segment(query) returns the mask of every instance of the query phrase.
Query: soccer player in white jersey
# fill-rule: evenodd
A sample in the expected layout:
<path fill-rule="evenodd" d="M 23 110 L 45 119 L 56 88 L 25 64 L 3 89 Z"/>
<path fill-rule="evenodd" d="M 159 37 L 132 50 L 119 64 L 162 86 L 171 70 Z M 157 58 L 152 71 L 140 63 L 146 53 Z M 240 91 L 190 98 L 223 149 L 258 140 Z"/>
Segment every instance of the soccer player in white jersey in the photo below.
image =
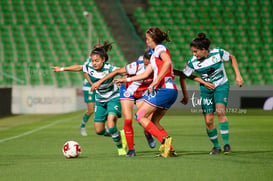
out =
<path fill-rule="evenodd" d="M 236 81 L 237 85 L 241 87 L 243 84 L 243 80 L 240 73 L 237 62 L 235 57 L 225 50 L 219 48 L 209 49 L 210 41 L 204 33 L 199 33 L 196 38 L 194 38 L 190 44 L 191 49 L 193 54 L 183 72 L 187 77 L 191 76 L 193 72 L 196 72 L 201 78 L 195 76 L 195 77 L 190 78 L 200 83 L 200 89 L 202 101 L 202 107 L 205 120 L 207 133 L 209 138 L 213 144 L 213 147 L 210 154 L 218 154 L 222 151 L 218 140 L 217 130 L 214 124 L 214 113 L 215 111 L 219 120 L 219 126 L 221 135 L 223 140 L 224 148 L 224 154 L 228 154 L 231 153 L 231 149 L 229 141 L 229 124 L 225 112 L 226 107 L 228 99 L 229 89 L 229 84 L 224 67 L 224 61 L 231 61 L 232 66 L 234 70 L 236 77 Z"/>
<path fill-rule="evenodd" d="M 129 149 L 125 157 L 132 157 L 136 156 L 134 144 L 134 131 L 132 126 L 133 112 L 133 107 L 135 102 L 137 108 L 140 107 L 144 100 L 144 96 L 146 95 L 147 89 L 153 80 L 153 75 L 144 80 L 134 81 L 136 82 L 125 83 L 120 86 L 120 97 L 122 109 L 124 120 L 124 130 L 127 142 L 128 148 Z M 139 57 L 138 60 L 112 72 L 104 77 L 97 82 L 93 84 L 91 90 L 93 91 L 99 88 L 102 83 L 107 80 L 112 78 L 117 75 L 121 75 L 132 76 L 140 74 L 145 71 L 145 67 L 149 65 L 150 61 L 151 52 L 147 50 L 144 55 Z M 157 145 L 155 141 L 150 133 L 144 132 L 146 138 L 150 147 L 153 148 Z"/>
<path fill-rule="evenodd" d="M 156 27 L 151 27 L 146 32 L 146 40 L 147 46 L 154 50 L 150 60 L 151 64 L 147 66 L 144 73 L 131 77 L 124 79 L 117 79 L 116 81 L 117 83 L 137 81 L 138 80 L 143 80 L 153 74 L 153 81 L 150 85 L 148 89 L 149 91 L 149 95 L 145 97 L 144 102 L 138 110 L 136 114 L 136 119 L 144 128 L 148 132 L 149 132 L 159 140 L 162 144 L 160 147 L 160 151 L 162 151 L 161 156 L 165 157 L 174 156 L 171 152 L 175 153 L 172 147 L 172 137 L 169 137 L 164 128 L 161 126 L 162 130 L 156 126 L 167 111 L 177 99 L 178 92 L 176 86 L 173 71 L 173 66 L 170 53 L 168 48 L 163 45 L 163 41 L 170 41 L 168 36 L 168 32 L 164 32 Z M 149 119 L 150 115 L 153 115 L 151 120 Z"/>
<path fill-rule="evenodd" d="M 80 125 L 80 134 L 83 136 L 87 136 L 86 125 L 89 119 L 94 112 L 95 99 L 95 95 L 94 93 L 90 91 L 91 87 L 91 84 L 85 79 L 83 83 L 83 87 L 82 88 L 84 97 L 84 101 L 87 105 L 87 111 L 84 113 L 81 124 Z M 55 73 L 56 72 L 69 71 L 81 72 L 83 68 L 83 65 L 73 65 L 71 66 L 63 67 L 57 66 L 53 66 L 51 67 Z M 104 42 L 104 44 L 95 44 L 93 48 L 96 48 L 107 45 L 108 43 L 109 45 L 112 43 Z M 91 61 L 90 57 L 88 57 L 85 62 L 91 62 Z M 106 128 L 105 136 L 109 136 L 107 129 Z"/>
<path fill-rule="evenodd" d="M 95 92 L 95 107 L 94 124 L 94 128 L 97 135 L 105 135 L 105 122 L 107 121 L 108 130 L 114 142 L 117 147 L 119 155 L 126 155 L 127 151 L 126 148 L 127 144 L 126 143 L 126 139 L 124 135 L 122 136 L 120 132 L 117 127 L 117 121 L 121 116 L 121 110 L 119 88 L 113 83 L 113 79 L 110 79 L 104 82 L 103 82 L 101 86 Z M 112 47 L 110 46 L 107 47 L 102 47 L 93 49 L 90 55 L 91 61 L 87 63 L 83 66 L 83 70 L 85 78 L 91 85 L 96 82 L 103 78 L 104 76 L 117 69 L 118 68 L 107 62 L 108 58 L 106 51 Z"/>

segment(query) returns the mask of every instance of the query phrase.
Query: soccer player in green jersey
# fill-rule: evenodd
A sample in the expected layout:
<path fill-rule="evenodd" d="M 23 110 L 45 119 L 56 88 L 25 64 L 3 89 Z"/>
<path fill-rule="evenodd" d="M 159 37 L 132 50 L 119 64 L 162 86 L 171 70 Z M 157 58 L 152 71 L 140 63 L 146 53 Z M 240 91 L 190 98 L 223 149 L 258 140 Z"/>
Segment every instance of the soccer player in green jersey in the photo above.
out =
<path fill-rule="evenodd" d="M 83 83 L 83 89 L 82 87 L 84 97 L 84 101 L 87 105 L 87 111 L 84 113 L 81 124 L 80 125 L 80 133 L 82 136 L 86 136 L 88 135 L 86 131 L 86 125 L 89 119 L 94 112 L 95 98 L 95 94 L 90 90 L 91 88 L 91 84 L 85 79 Z M 50 67 L 52 68 L 54 72 L 71 71 L 79 72 L 83 70 L 83 65 L 73 65 L 72 66 L 62 67 L 58 66 L 54 66 Z M 110 44 L 112 43 L 104 42 L 104 44 L 95 44 L 93 48 L 96 48 L 108 45 L 112 45 Z M 87 58 L 85 62 L 91 62 L 91 57 Z M 106 128 L 105 136 L 110 136 Z"/>
<path fill-rule="evenodd" d="M 233 55 L 228 52 L 224 50 L 219 48 L 209 49 L 210 44 L 210 40 L 207 38 L 205 33 L 199 33 L 196 38 L 194 38 L 190 44 L 191 49 L 193 54 L 183 72 L 186 76 L 200 83 L 200 89 L 202 101 L 202 107 L 205 120 L 207 133 L 209 138 L 213 144 L 213 147 L 210 154 L 218 154 L 222 151 L 218 140 L 217 130 L 214 124 L 214 111 L 219 119 L 219 126 L 221 135 L 223 140 L 224 148 L 224 154 L 228 154 L 231 153 L 231 149 L 229 141 L 229 124 L 225 112 L 226 107 L 228 98 L 229 90 L 229 84 L 224 67 L 224 61 L 231 61 L 232 66 L 236 76 L 236 81 L 237 85 L 241 87 L 244 83 L 240 73 L 236 59 Z M 191 76 L 194 71 L 199 74 L 200 78 L 196 76 Z"/>
<path fill-rule="evenodd" d="M 124 134 L 124 132 L 120 132 L 116 126 L 118 118 L 122 117 L 121 116 L 121 109 L 119 88 L 116 85 L 114 85 L 113 78 L 103 82 L 99 88 L 95 92 L 95 105 L 94 126 L 95 132 L 99 135 L 104 135 L 105 131 L 105 122 L 107 121 L 108 130 L 112 138 L 118 149 L 118 155 L 126 155 L 127 152 L 126 147 L 126 140 Z M 107 50 L 112 47 L 110 46 L 107 47 L 102 47 L 93 49 L 90 55 L 91 61 L 86 63 L 83 68 L 84 75 L 86 79 L 91 85 L 98 81 L 111 72 L 118 68 L 107 62 L 108 59 Z"/>

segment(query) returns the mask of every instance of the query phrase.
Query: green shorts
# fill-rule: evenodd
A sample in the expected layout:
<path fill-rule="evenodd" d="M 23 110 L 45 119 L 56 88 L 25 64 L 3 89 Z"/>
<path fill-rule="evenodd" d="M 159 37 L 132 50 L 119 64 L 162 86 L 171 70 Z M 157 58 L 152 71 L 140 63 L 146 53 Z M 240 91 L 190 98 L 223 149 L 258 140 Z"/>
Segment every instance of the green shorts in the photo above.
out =
<path fill-rule="evenodd" d="M 107 121 L 107 116 L 110 115 L 114 115 L 118 117 L 119 119 L 121 116 L 121 109 L 120 98 L 118 97 L 116 98 L 114 98 L 107 102 L 101 103 L 96 101 L 95 104 L 95 111 L 94 122 L 103 122 Z"/>
<path fill-rule="evenodd" d="M 216 111 L 215 106 L 216 104 L 220 103 L 225 105 L 226 106 L 227 106 L 229 91 L 229 83 L 227 82 L 217 87 L 213 90 L 210 90 L 208 89 L 203 85 L 200 86 L 200 92 L 202 100 L 202 106 L 203 112 L 204 114 L 211 113 Z"/>
<path fill-rule="evenodd" d="M 90 91 L 91 90 L 83 90 L 84 98 L 84 102 L 87 103 L 94 103 L 95 101 L 95 93 Z"/>

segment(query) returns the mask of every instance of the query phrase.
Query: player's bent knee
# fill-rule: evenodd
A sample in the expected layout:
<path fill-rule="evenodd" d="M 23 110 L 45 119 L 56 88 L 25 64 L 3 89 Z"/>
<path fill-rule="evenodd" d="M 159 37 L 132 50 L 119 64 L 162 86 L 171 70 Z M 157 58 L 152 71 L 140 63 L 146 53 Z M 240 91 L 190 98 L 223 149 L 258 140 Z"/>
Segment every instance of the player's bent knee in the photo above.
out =
<path fill-rule="evenodd" d="M 96 133 L 97 135 L 101 135 L 100 136 L 105 134 L 105 128 L 103 131 L 97 132 Z"/>
<path fill-rule="evenodd" d="M 135 115 L 135 118 L 138 123 L 140 123 L 141 118 L 143 118 L 143 117 L 146 112 L 146 110 L 142 110 L 138 111 Z"/>

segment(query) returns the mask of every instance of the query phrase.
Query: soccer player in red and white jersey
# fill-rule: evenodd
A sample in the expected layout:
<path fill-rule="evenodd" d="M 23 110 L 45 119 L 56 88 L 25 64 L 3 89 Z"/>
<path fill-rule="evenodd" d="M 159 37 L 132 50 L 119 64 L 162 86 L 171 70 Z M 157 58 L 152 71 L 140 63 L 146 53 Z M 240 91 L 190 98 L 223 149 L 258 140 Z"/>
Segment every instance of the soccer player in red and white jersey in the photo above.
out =
<path fill-rule="evenodd" d="M 145 93 L 153 80 L 153 75 L 149 75 L 151 76 L 146 79 L 122 84 L 120 87 L 120 96 L 122 111 L 124 118 L 124 130 L 127 142 L 128 147 L 128 151 L 126 157 L 131 157 L 135 156 L 134 139 L 134 133 L 132 125 L 133 113 L 133 107 L 135 102 L 137 108 L 139 108 L 143 102 Z M 101 79 L 97 82 L 93 84 L 91 90 L 93 91 L 100 87 L 103 82 L 119 74 L 122 75 L 132 76 L 140 74 L 145 72 L 145 68 L 150 62 L 150 55 L 149 51 L 146 51 L 143 56 L 140 56 L 137 61 L 131 63 L 125 66 L 110 73 Z M 157 145 L 151 134 L 147 132 L 144 132 L 149 145 L 152 149 Z"/>
<path fill-rule="evenodd" d="M 144 73 L 131 77 L 120 79 L 115 79 L 116 83 L 130 82 L 134 81 L 143 80 L 150 76 L 153 72 L 153 81 L 148 88 L 149 92 L 149 95 L 145 97 L 145 101 L 138 110 L 136 114 L 136 120 L 144 127 L 145 131 L 149 132 L 159 140 L 162 144 L 160 147 L 160 151 L 162 151 L 161 156 L 166 157 L 176 155 L 171 145 L 172 141 L 172 137 L 168 137 L 168 135 L 163 127 L 159 123 L 160 119 L 164 116 L 167 111 L 176 100 L 178 93 L 176 86 L 175 81 L 173 70 L 173 66 L 170 53 L 168 48 L 163 45 L 163 41 L 170 41 L 168 36 L 168 32 L 164 32 L 156 27 L 151 27 L 146 32 L 146 42 L 148 46 L 154 50 L 150 60 L 151 64 L 150 66 L 147 66 Z M 182 103 L 187 103 L 187 96 L 184 95 L 184 100 L 183 98 Z M 184 85 L 183 89 L 185 93 L 186 88 Z M 148 118 L 152 115 L 151 119 Z"/>

